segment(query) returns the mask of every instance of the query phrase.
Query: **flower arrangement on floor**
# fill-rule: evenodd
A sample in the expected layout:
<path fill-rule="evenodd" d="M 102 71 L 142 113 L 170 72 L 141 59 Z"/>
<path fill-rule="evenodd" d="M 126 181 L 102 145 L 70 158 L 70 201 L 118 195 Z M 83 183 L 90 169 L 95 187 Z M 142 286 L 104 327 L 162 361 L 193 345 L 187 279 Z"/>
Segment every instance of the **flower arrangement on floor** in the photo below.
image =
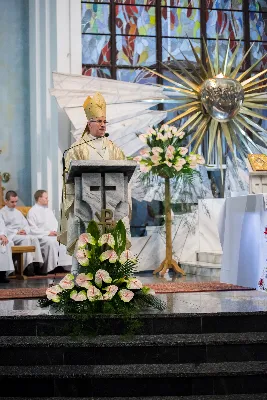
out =
<path fill-rule="evenodd" d="M 95 221 L 91 221 L 88 226 L 87 232 L 82 234 L 78 240 L 76 256 L 80 266 L 80 272 L 76 277 L 72 274 L 68 274 L 56 285 L 49 287 L 46 291 L 47 298 L 39 301 L 41 307 L 51 306 L 56 309 L 69 313 L 89 314 L 100 313 L 131 314 L 139 311 L 146 307 L 152 307 L 162 311 L 165 307 L 165 304 L 155 296 L 154 291 L 148 287 L 144 286 L 141 281 L 133 276 L 137 261 L 132 253 L 126 249 L 126 230 L 122 221 L 118 221 L 114 229 L 107 233 L 101 235 L 99 227 Z"/>
<path fill-rule="evenodd" d="M 143 142 L 147 144 L 147 148 L 142 149 L 139 155 L 132 159 L 139 163 L 141 172 L 147 173 L 149 172 L 155 175 L 172 178 L 182 174 L 192 174 L 192 170 L 196 169 L 197 163 L 202 165 L 206 162 L 200 154 L 188 153 L 188 148 L 183 146 L 183 140 L 185 133 L 174 126 L 170 126 L 165 124 L 156 129 L 150 128 L 146 134 L 141 134 L 139 137 Z"/>

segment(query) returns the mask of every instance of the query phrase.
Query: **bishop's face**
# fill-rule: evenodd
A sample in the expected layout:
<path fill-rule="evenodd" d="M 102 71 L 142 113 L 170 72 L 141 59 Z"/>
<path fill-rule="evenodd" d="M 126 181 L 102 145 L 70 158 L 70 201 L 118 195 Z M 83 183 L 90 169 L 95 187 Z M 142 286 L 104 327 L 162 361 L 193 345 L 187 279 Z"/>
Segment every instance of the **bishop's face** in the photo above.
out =
<path fill-rule="evenodd" d="M 102 117 L 100 117 L 92 119 L 89 121 L 88 122 L 88 126 L 90 134 L 95 137 L 102 137 L 105 135 L 106 129 L 106 124 L 107 122 L 104 116 Z"/>

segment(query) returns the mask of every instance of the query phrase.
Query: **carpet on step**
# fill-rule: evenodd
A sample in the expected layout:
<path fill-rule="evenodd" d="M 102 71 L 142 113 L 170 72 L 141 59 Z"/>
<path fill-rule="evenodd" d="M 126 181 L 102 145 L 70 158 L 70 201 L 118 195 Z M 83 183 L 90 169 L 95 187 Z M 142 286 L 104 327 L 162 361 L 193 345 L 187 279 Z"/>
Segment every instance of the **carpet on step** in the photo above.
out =
<path fill-rule="evenodd" d="M 146 285 L 155 290 L 156 293 L 178 293 L 201 292 L 231 291 L 250 290 L 256 290 L 251 288 L 247 288 L 235 285 L 217 282 L 164 282 L 166 283 L 146 284 Z M 29 299 L 40 298 L 45 297 L 46 287 L 38 288 L 31 288 L 12 288 L 0 289 L 0 300 L 9 299 Z"/>

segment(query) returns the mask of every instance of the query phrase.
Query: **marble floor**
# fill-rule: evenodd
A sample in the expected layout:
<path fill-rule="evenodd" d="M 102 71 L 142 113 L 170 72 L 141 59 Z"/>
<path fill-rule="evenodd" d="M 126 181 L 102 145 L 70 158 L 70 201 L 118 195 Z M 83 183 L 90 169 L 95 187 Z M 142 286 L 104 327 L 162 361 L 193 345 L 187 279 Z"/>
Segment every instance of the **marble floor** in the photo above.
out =
<path fill-rule="evenodd" d="M 164 312 L 169 313 L 205 313 L 228 312 L 244 312 L 267 311 L 267 293 L 256 291 L 226 291 L 224 292 L 207 292 L 187 293 L 165 294 L 157 295 L 165 302 L 167 306 Z M 0 301 L 0 315 L 26 315 L 49 314 L 49 310 L 39 308 L 36 300 L 25 300 L 18 299 L 14 300 L 4 300 Z M 192 275 L 188 275 L 184 277 L 180 277 L 172 274 L 167 274 L 163 277 L 155 276 L 150 272 L 146 272 L 137 274 L 143 283 L 156 283 L 170 281 L 208 281 L 212 280 L 211 278 Z M 31 279 L 24 281 L 13 280 L 7 285 L 0 284 L 1 289 L 6 287 L 10 288 L 21 287 L 42 287 L 47 286 L 53 283 L 53 279 L 42 279 L 34 280 Z"/>

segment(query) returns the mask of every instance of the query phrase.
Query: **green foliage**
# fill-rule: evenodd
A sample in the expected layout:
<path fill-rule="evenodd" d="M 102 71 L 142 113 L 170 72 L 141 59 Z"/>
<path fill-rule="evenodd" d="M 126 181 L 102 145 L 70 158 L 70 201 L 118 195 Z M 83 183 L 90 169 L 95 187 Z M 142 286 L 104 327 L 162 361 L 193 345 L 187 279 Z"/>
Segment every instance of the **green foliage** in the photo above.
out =
<path fill-rule="evenodd" d="M 89 254 L 87 260 L 90 264 L 86 266 L 80 266 L 79 275 L 75 278 L 70 274 L 66 275 L 58 284 L 49 288 L 47 292 L 51 299 L 41 299 L 38 304 L 42 307 L 50 306 L 57 311 L 72 314 L 86 315 L 91 316 L 95 314 L 120 314 L 127 318 L 139 312 L 144 308 L 152 307 L 162 311 L 165 307 L 165 304 L 155 297 L 149 294 L 150 289 L 147 287 L 142 287 L 142 283 L 133 276 L 137 262 L 133 255 L 128 251 L 126 251 L 126 230 L 122 221 L 118 221 L 115 227 L 108 234 L 100 235 L 98 226 L 94 221 L 90 221 L 86 234 L 82 234 L 78 243 L 78 247 L 79 251 L 85 254 Z M 112 254 L 116 256 L 113 261 L 108 255 Z"/>
<path fill-rule="evenodd" d="M 122 221 L 120 220 L 119 220 L 116 225 L 116 227 L 110 232 L 113 234 L 115 241 L 115 245 L 114 250 L 115 248 L 116 253 L 120 255 L 125 249 L 126 247 L 126 230 L 124 225 Z"/>
<path fill-rule="evenodd" d="M 87 229 L 87 233 L 90 233 L 96 240 L 97 241 L 98 241 L 100 237 L 100 233 L 98 225 L 96 222 L 97 221 L 91 220 L 88 225 Z"/>

